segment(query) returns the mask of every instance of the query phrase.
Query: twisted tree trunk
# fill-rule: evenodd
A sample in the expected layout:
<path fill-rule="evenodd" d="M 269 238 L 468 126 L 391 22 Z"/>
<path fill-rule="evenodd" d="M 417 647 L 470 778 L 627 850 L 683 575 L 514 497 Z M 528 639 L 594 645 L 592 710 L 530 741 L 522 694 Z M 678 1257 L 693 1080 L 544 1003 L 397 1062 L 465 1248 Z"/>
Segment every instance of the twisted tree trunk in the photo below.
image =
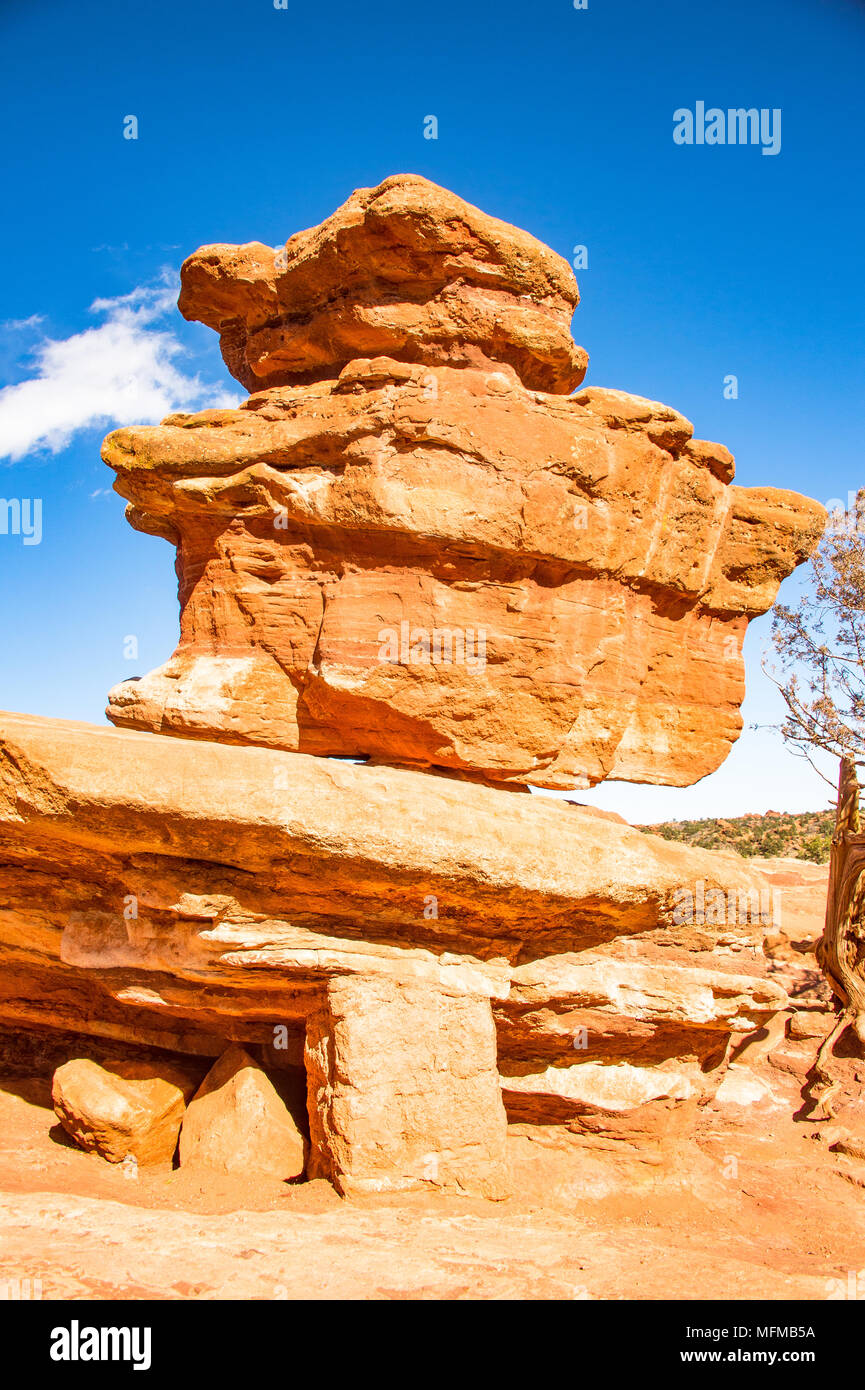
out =
<path fill-rule="evenodd" d="M 835 832 L 832 841 L 826 917 L 823 935 L 817 946 L 817 959 L 841 1007 L 835 1026 L 820 1047 L 813 1071 L 814 1082 L 810 1092 L 817 1106 L 810 1119 L 833 1119 L 832 1100 L 840 1085 L 829 1069 L 835 1045 L 848 1026 L 852 1026 L 860 1044 L 865 1045 L 865 836 L 860 831 L 859 786 L 854 761 L 844 758 L 841 762 Z"/>

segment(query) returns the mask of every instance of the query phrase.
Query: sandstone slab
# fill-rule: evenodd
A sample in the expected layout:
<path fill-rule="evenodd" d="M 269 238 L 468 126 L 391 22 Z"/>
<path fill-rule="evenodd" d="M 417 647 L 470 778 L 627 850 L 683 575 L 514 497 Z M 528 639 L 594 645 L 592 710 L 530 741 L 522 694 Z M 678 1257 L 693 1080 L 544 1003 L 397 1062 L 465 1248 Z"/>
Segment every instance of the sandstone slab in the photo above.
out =
<path fill-rule="evenodd" d="M 652 1150 L 666 1149 L 691 1132 L 704 1089 L 698 1073 L 679 1068 L 648 1068 L 621 1061 L 606 1065 L 587 1061 L 579 1066 L 556 1066 L 523 1075 L 509 1074 L 503 1078 L 503 1093 L 509 1119 L 515 1123 L 562 1125 L 584 1139 L 640 1146 Z"/>
<path fill-rule="evenodd" d="M 489 1095 L 488 1028 L 493 1026 L 497 1067 L 509 1116 L 537 1126 L 576 1120 L 583 1133 L 648 1132 L 653 1110 L 668 1108 L 684 1121 L 712 1094 L 730 1038 L 759 1027 L 788 1004 L 761 949 L 770 924 L 758 911 L 726 921 L 680 919 L 682 889 L 718 890 L 727 902 L 763 904 L 767 881 L 744 860 L 672 843 L 563 803 L 402 769 L 351 765 L 318 757 L 2 714 L 0 729 L 0 1022 L 55 1027 L 219 1057 L 230 1041 L 263 1046 L 294 1064 L 306 1056 L 314 1163 L 339 1181 L 384 1181 L 373 1140 L 378 1115 L 393 1147 L 392 1179 L 457 1187 L 488 1181 L 496 1106 L 484 1101 L 489 1152 L 472 1177 L 472 1140 L 459 1140 L 461 1112 L 444 1073 L 459 1066 L 458 1037 L 471 1038 L 478 1070 L 465 1076 L 466 1093 Z M 623 1065 L 644 1072 L 642 1095 L 661 1085 L 662 1094 L 634 1104 L 620 1125 L 597 1086 Z M 673 1072 L 690 1080 L 688 1096 L 664 1096 Z M 415 1067 L 430 1092 L 429 1105 L 412 1080 Z"/>
<path fill-rule="evenodd" d="M 180 1166 L 210 1169 L 223 1173 L 260 1173 L 284 1180 L 295 1179 L 303 1174 L 305 1158 L 303 1137 L 279 1094 L 265 1073 L 242 1047 L 235 1045 L 228 1049 L 210 1070 L 186 1110 L 180 1135 Z"/>

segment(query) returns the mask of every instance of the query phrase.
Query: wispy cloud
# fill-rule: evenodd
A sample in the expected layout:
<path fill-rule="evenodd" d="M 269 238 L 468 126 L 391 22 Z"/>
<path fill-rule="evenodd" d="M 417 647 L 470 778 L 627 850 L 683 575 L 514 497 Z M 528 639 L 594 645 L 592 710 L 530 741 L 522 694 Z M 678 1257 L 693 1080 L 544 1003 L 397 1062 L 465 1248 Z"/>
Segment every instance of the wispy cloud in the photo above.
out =
<path fill-rule="evenodd" d="M 105 322 L 64 339 L 43 338 L 33 352 L 37 372 L 28 379 L 0 390 L 0 457 L 16 461 L 37 450 L 61 451 L 76 432 L 98 425 L 151 423 L 178 409 L 234 405 L 238 397 L 202 381 L 198 375 L 186 375 L 175 362 L 186 350 L 172 332 L 154 326 L 175 307 L 176 287 L 166 280 L 157 285 L 141 286 L 122 297 L 96 300 L 89 309 Z M 33 320 L 21 320 L 17 326 L 33 327 Z"/>
<path fill-rule="evenodd" d="M 44 322 L 44 316 L 39 314 L 33 314 L 26 318 L 22 319 L 12 319 L 3 321 L 0 325 L 0 331 L 11 333 L 19 333 L 34 329 Z"/>

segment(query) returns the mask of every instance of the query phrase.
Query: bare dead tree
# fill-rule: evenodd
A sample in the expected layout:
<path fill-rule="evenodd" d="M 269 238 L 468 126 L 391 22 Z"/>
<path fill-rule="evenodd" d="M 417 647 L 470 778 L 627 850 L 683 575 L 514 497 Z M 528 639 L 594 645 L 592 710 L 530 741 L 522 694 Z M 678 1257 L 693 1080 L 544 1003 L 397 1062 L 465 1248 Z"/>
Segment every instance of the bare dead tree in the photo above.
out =
<path fill-rule="evenodd" d="M 857 493 L 855 509 L 834 513 L 806 572 L 806 584 L 795 606 L 777 605 L 774 611 L 772 637 L 779 668 L 764 667 L 783 697 L 787 712 L 780 732 L 793 752 L 806 758 L 825 781 L 830 781 L 812 759 L 815 749 L 862 766 L 865 755 L 865 487 Z"/>
<path fill-rule="evenodd" d="M 781 733 L 790 748 L 807 759 L 824 780 L 828 780 L 812 759 L 816 749 L 840 759 L 835 831 L 832 843 L 826 917 L 823 935 L 817 947 L 817 959 L 837 1001 L 838 1015 L 834 1026 L 821 1045 L 811 1075 L 810 1095 L 815 1104 L 812 1119 L 832 1119 L 832 1102 L 840 1084 L 833 1076 L 831 1064 L 836 1043 L 851 1026 L 861 1046 L 865 1046 L 865 837 L 861 830 L 857 769 L 865 758 L 865 489 L 859 490 L 854 510 L 833 514 L 808 569 L 806 584 L 795 606 L 776 606 L 772 635 L 781 670 L 767 672 L 781 692 L 787 710 Z"/>
<path fill-rule="evenodd" d="M 865 836 L 861 832 L 859 801 L 860 789 L 853 761 L 844 758 L 840 770 L 835 832 L 833 836 L 826 917 L 823 935 L 817 946 L 817 959 L 839 1003 L 839 1013 L 835 1025 L 820 1047 L 811 1076 L 811 1097 L 816 1103 L 814 1119 L 833 1118 L 832 1100 L 839 1087 L 830 1070 L 835 1045 L 848 1026 L 852 1026 L 860 1045 L 865 1045 Z"/>

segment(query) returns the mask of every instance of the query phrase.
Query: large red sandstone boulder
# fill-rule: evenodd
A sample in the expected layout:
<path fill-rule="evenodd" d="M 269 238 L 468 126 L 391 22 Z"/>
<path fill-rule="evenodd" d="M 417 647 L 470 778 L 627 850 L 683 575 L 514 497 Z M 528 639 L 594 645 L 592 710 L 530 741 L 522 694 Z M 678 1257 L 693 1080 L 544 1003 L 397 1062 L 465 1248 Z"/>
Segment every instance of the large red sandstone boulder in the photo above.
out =
<path fill-rule="evenodd" d="M 216 245 L 202 248 L 184 263 L 179 308 L 187 319 L 200 320 L 218 331 L 228 369 L 250 390 L 335 377 L 353 359 L 385 356 L 415 363 L 465 365 L 510 364 L 529 388 L 558 392 L 573 391 L 585 374 L 588 355 L 571 340 L 570 319 L 580 295 L 569 264 L 526 232 L 484 214 L 450 192 L 416 176 L 397 175 L 373 189 L 360 189 L 322 225 L 295 234 L 278 250 L 254 242 L 244 246 Z"/>
<path fill-rule="evenodd" d="M 595 388 L 568 395 L 584 374 L 585 356 L 571 341 L 567 324 L 577 295 L 570 267 L 547 247 L 418 177 L 404 175 L 358 193 L 321 226 L 291 238 L 283 252 L 261 246 L 204 248 L 184 265 L 181 309 L 220 331 L 228 365 L 255 394 L 238 409 L 171 416 L 160 426 L 117 430 L 104 445 L 132 525 L 176 544 L 182 613 L 180 646 L 164 667 L 112 690 L 107 714 L 117 724 L 169 733 L 436 769 L 491 782 L 575 789 L 608 778 L 687 785 L 717 768 L 740 732 L 744 685 L 741 649 L 748 620 L 771 606 L 781 580 L 811 552 L 825 521 L 822 507 L 792 492 L 732 486 L 733 458 L 723 446 L 693 439 L 693 426 L 674 409 L 626 393 Z"/>
<path fill-rule="evenodd" d="M 97 1153 L 112 1163 L 119 1163 L 131 1155 L 139 1164 L 170 1163 L 175 1152 L 186 1103 L 196 1088 L 191 1076 L 175 1065 L 120 1061 L 100 1065 L 92 1060 L 74 1059 L 60 1066 L 54 1074 L 52 1092 L 54 1110 L 63 1127 L 81 1148 Z"/>

